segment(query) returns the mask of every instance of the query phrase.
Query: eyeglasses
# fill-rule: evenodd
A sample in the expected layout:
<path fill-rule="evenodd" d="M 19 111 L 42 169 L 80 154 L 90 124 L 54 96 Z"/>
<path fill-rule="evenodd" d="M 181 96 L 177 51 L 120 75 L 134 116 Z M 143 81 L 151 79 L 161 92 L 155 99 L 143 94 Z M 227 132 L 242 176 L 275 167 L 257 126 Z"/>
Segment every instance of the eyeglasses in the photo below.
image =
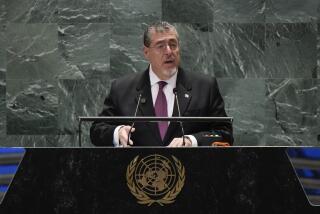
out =
<path fill-rule="evenodd" d="M 157 51 L 162 53 L 163 52 L 167 49 L 168 45 L 170 49 L 170 50 L 174 51 L 177 50 L 179 45 L 177 44 L 179 43 L 174 42 L 170 42 L 168 43 L 159 43 L 154 46 L 150 46 L 149 48 L 153 48 Z"/>

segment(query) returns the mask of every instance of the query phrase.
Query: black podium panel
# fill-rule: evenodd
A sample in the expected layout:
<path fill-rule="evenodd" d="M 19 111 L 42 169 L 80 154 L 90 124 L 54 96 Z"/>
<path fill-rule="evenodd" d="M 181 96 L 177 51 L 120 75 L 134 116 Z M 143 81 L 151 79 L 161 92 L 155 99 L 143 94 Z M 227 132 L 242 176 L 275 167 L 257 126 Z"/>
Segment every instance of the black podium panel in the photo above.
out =
<path fill-rule="evenodd" d="M 69 213 L 110 213 L 114 214 L 119 213 L 213 213 L 217 214 L 230 213 L 320 213 L 320 207 L 313 207 L 309 203 L 291 165 L 284 148 L 191 148 L 187 149 L 141 148 L 122 149 L 104 148 L 69 149 L 37 148 L 33 149 L 27 149 L 26 154 L 14 179 L 1 205 L 0 214 L 11 213 Z M 148 157 L 158 157 L 156 170 L 163 170 L 170 165 L 178 168 L 165 175 L 178 177 L 178 184 L 174 183 L 170 192 L 172 199 L 170 203 L 158 203 L 162 196 L 157 198 L 158 202 L 147 204 L 138 204 L 139 199 L 131 191 L 141 196 L 142 192 L 150 187 L 144 187 L 138 189 L 143 180 L 146 185 L 153 186 L 153 179 L 161 174 L 153 174 L 143 177 L 152 170 Z M 143 170 L 128 179 L 128 171 L 138 168 L 140 164 Z M 170 185 L 165 182 L 161 186 L 157 186 L 153 189 L 159 192 Z M 138 179 L 133 187 L 129 188 L 132 179 Z M 146 200 L 140 197 L 140 202 Z"/>

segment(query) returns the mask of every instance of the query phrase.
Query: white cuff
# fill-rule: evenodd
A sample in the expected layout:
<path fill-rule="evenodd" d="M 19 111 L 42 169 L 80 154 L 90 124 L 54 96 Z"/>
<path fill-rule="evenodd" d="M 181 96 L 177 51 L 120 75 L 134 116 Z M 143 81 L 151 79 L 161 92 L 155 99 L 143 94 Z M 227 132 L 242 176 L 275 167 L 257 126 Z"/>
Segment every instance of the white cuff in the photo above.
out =
<path fill-rule="evenodd" d="M 193 135 L 185 135 L 185 137 L 187 137 L 191 140 L 192 144 L 192 147 L 197 147 L 198 145 L 198 143 L 196 139 Z"/>
<path fill-rule="evenodd" d="M 121 126 L 117 126 L 114 131 L 113 136 L 113 143 L 114 147 L 120 147 L 119 138 L 119 129 L 125 125 L 119 125 Z"/>

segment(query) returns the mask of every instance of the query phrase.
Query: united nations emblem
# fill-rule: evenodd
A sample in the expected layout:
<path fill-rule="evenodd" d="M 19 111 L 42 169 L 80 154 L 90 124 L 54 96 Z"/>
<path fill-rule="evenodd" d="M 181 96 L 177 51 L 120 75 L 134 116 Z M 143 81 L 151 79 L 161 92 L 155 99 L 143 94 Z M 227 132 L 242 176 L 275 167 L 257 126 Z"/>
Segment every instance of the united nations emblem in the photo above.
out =
<path fill-rule="evenodd" d="M 153 204 L 153 203 L 157 203 L 162 206 L 166 204 L 174 203 L 175 199 L 182 189 L 184 185 L 185 179 L 185 168 L 181 163 L 176 157 L 172 156 L 172 160 L 169 160 L 168 158 L 158 154 L 153 154 L 139 160 L 139 156 L 136 156 L 130 163 L 127 168 L 126 175 L 127 181 L 127 185 L 131 192 L 138 200 L 137 202 L 140 204 L 144 204 L 149 206 Z"/>

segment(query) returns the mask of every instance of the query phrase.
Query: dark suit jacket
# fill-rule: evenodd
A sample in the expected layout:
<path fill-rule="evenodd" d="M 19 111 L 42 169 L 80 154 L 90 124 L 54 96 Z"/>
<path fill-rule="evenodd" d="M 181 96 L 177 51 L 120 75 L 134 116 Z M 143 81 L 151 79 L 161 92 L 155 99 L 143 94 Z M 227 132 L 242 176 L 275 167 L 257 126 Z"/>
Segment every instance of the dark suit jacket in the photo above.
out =
<path fill-rule="evenodd" d="M 227 117 L 226 113 L 224 109 L 224 103 L 219 91 L 216 79 L 212 77 L 198 74 L 187 73 L 180 68 L 178 70 L 176 87 L 178 99 L 182 116 L 198 116 Z M 137 116 L 155 116 L 151 92 L 149 73 L 149 68 L 145 72 L 131 75 L 115 80 L 111 86 L 110 92 L 104 103 L 104 108 L 100 116 L 134 116 L 135 109 L 138 101 L 138 97 L 141 92 L 144 102 L 140 103 Z M 158 128 L 157 123 L 139 122 L 135 124 L 135 132 L 133 132 L 131 138 L 136 146 L 165 146 L 169 144 L 173 138 L 182 136 L 180 124 L 171 122 L 166 134 L 162 142 Z M 199 146 L 208 146 L 213 140 L 205 136 L 209 134 L 218 134 L 222 136 L 223 140 L 233 144 L 232 129 L 232 125 L 229 123 L 218 124 L 212 123 L 189 123 L 184 122 L 184 130 L 186 135 L 190 134 L 195 136 Z M 113 135 L 115 127 L 120 124 L 101 122 L 94 122 L 90 130 L 90 136 L 93 144 L 100 146 L 113 146 Z M 178 112 L 176 102 L 174 105 L 173 116 L 178 116 Z"/>

